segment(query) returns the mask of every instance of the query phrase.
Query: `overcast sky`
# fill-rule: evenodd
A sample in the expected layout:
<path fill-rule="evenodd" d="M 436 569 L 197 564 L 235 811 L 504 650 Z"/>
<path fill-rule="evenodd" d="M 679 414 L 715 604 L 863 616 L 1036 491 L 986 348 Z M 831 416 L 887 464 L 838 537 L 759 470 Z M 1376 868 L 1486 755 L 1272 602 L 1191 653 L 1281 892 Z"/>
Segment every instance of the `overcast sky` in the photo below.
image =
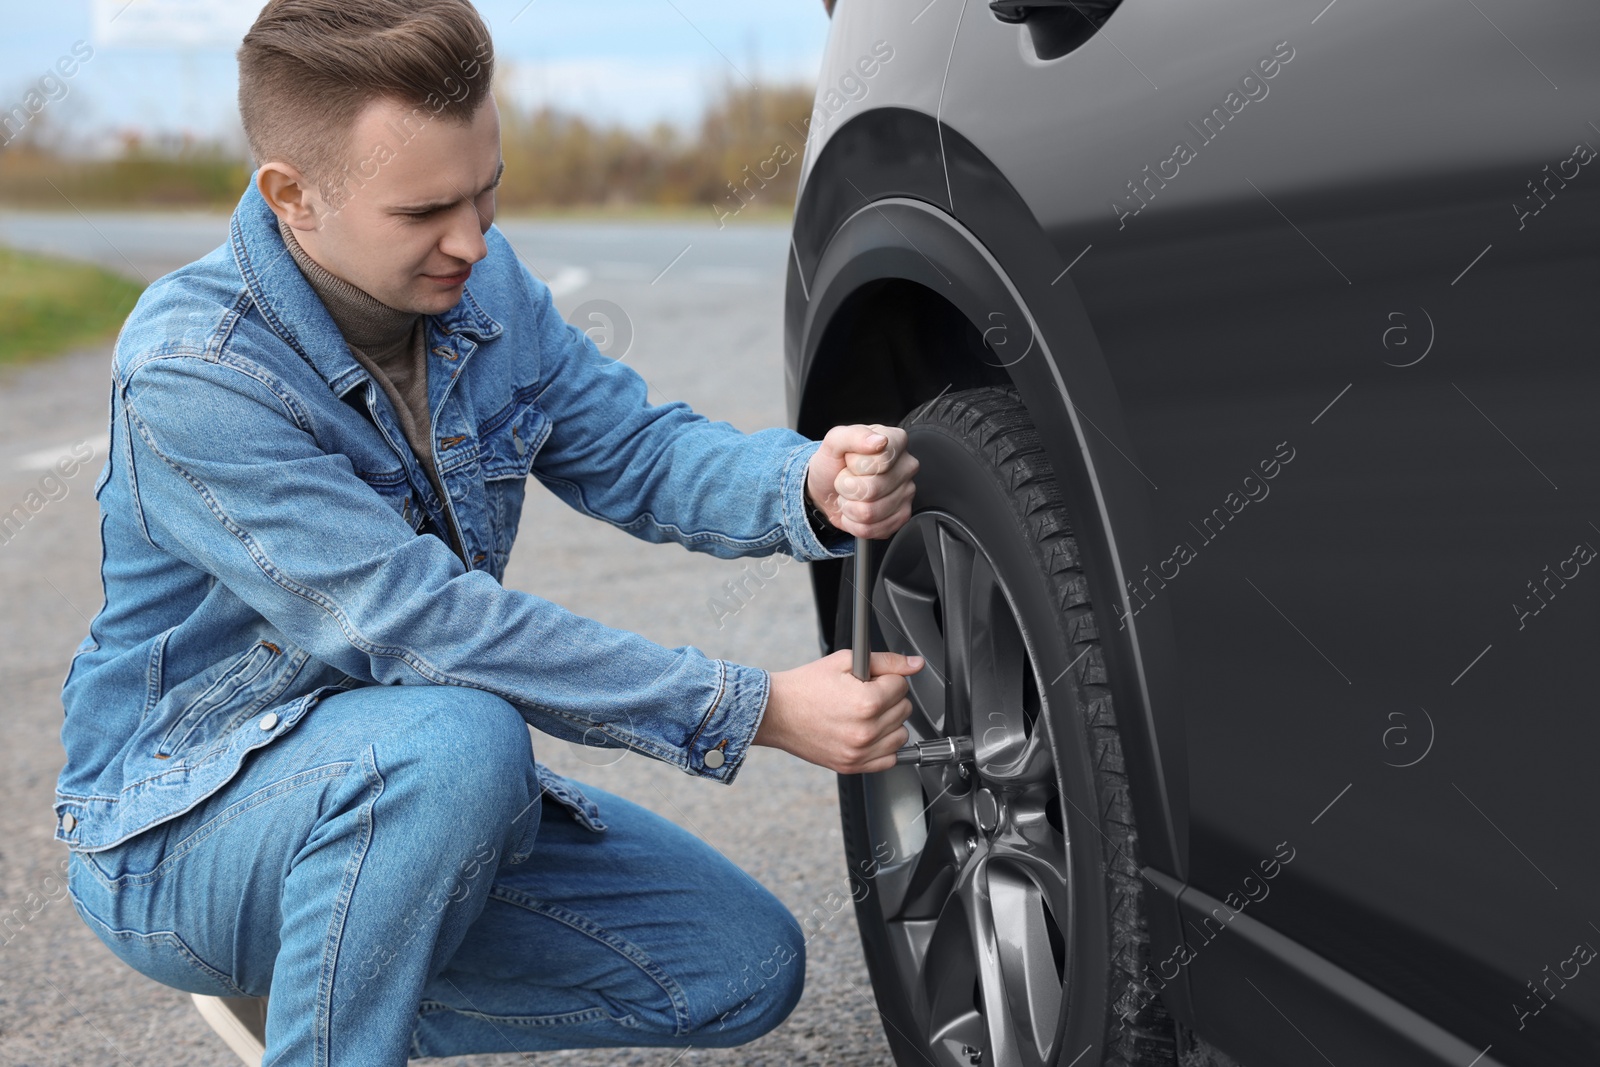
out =
<path fill-rule="evenodd" d="M 690 124 L 725 79 L 815 80 L 829 23 L 819 0 L 476 0 L 494 38 L 498 62 L 514 69 L 512 91 L 521 104 L 546 102 L 641 128 L 660 118 Z M 52 116 L 78 133 L 136 126 L 147 131 L 192 131 L 205 136 L 230 132 L 236 125 L 236 73 L 234 49 L 265 0 L 0 0 L 0 109 L 9 110 L 79 41 L 88 42 L 95 54 L 66 84 L 67 96 L 46 106 Z"/>

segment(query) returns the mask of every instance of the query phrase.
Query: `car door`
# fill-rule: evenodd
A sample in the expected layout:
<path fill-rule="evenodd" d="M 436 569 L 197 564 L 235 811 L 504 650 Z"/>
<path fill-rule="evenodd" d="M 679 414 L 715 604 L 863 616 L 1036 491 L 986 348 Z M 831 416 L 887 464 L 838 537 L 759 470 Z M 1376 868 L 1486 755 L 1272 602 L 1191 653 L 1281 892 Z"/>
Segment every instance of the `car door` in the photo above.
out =
<path fill-rule="evenodd" d="M 1600 857 L 1590 843 L 1600 789 L 1589 765 L 1600 744 L 1593 704 L 1600 625 L 1600 419 L 1594 320 L 1600 226 L 1600 15 L 1577 0 L 1418 0 L 1414 3 L 1126 0 L 1093 36 L 1052 59 L 1049 35 L 996 17 L 986 2 L 966 0 L 939 110 L 941 121 L 1009 179 L 1045 232 L 1089 317 L 1117 390 L 1160 551 L 1128 566 L 1133 626 L 1162 615 L 1172 624 L 1174 674 L 1189 742 L 1190 885 L 1265 922 L 1506 1062 L 1592 1063 L 1600 1041 L 1600 972 L 1584 965 L 1600 942 Z M 1294 855 L 1268 890 L 1249 892 L 1247 880 L 1286 848 Z"/>

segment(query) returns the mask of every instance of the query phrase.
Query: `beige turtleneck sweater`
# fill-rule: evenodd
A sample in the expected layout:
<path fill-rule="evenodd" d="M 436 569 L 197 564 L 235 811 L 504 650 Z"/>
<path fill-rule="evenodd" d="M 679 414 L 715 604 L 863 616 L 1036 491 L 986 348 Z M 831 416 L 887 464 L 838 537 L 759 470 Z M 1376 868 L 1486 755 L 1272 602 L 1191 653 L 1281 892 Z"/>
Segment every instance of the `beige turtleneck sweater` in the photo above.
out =
<path fill-rule="evenodd" d="M 441 501 L 447 499 L 436 470 L 431 441 L 431 415 L 428 395 L 426 318 L 419 314 L 394 308 L 331 273 L 309 257 L 288 225 L 279 219 L 279 232 L 297 265 L 322 302 L 353 355 L 366 368 L 390 399 L 406 438 Z M 451 530 L 448 536 L 457 555 L 464 555 Z"/>

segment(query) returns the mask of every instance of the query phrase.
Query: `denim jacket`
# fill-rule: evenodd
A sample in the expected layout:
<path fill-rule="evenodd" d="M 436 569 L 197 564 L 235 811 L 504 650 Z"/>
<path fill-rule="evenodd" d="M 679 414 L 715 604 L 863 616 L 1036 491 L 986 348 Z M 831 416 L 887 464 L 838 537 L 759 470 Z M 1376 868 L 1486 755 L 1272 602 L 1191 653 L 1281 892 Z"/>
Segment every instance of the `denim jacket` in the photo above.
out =
<path fill-rule="evenodd" d="M 375 684 L 459 685 L 500 694 L 541 731 L 580 744 L 628 748 L 722 783 L 734 780 L 765 709 L 770 679 L 764 670 L 709 657 L 693 646 L 669 648 L 572 613 L 545 598 L 501 585 L 530 473 L 573 508 L 651 542 L 671 541 L 724 559 L 781 552 L 802 560 L 849 556 L 854 542 L 833 534 L 824 545 L 808 526 L 803 492 L 807 462 L 821 444 L 783 427 L 748 434 L 695 413 L 684 403 L 649 404 L 645 380 L 560 317 L 548 288 L 529 273 L 496 227 L 486 231 L 487 251 L 454 309 L 428 318 L 431 433 L 447 502 L 437 498 L 384 392 L 353 356 L 287 250 L 253 179 L 232 217 L 230 240 L 204 258 L 150 285 L 127 320 L 112 356 L 109 457 L 97 480 L 105 602 L 74 655 L 63 684 L 65 765 L 55 794 L 56 838 L 81 851 L 103 850 L 193 807 L 233 777 L 247 753 L 280 738 L 332 691 Z M 592 831 L 605 828 L 599 812 L 573 783 L 537 763 L 538 782 Z M 457 556 L 440 531 L 458 529 L 465 556 Z"/>

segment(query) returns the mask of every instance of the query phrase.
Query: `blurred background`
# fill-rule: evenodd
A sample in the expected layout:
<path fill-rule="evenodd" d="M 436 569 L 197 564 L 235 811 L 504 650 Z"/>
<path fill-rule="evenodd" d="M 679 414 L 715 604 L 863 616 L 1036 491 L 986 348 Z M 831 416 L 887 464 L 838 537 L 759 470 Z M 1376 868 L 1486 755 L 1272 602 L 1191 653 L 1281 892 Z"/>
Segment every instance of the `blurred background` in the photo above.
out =
<path fill-rule="evenodd" d="M 757 5 L 721 0 L 618 0 L 603 6 L 559 0 L 485 0 L 477 5 L 493 32 L 497 55 L 496 95 L 503 112 L 508 172 L 500 201 L 507 210 L 646 205 L 702 209 L 730 194 L 725 185 L 758 150 L 804 135 L 791 127 L 807 115 L 828 21 L 818 0 L 789 0 Z M 83 206 L 232 207 L 249 163 L 237 112 L 235 50 L 262 5 L 258 0 L 70 0 L 28 5 L 7 0 L 0 45 L 0 118 L 0 201 L 61 208 L 61 191 Z"/>
<path fill-rule="evenodd" d="M 757 5 L 724 0 L 620 0 L 600 6 L 567 0 L 483 0 L 477 4 L 494 36 L 506 172 L 498 200 L 502 216 L 679 220 L 691 222 L 782 222 L 789 217 L 828 22 L 820 0 L 783 0 Z M 17 225 L 19 216 L 112 213 L 230 213 L 252 169 L 236 106 L 236 48 L 262 6 L 261 0 L 0 0 L 0 362 L 33 358 L 114 328 L 132 305 L 135 255 L 115 256 L 110 275 L 94 275 L 18 253 L 51 248 L 38 225 Z M 65 316 L 75 324 L 69 334 L 45 326 Z"/>
<path fill-rule="evenodd" d="M 236 115 L 234 50 L 261 5 L 251 0 L 0 0 L 0 606 L 0 1066 L 235 1064 L 184 996 L 123 966 L 77 916 L 64 885 L 66 848 L 54 841 L 53 790 L 64 760 L 60 690 L 72 657 L 103 601 L 96 478 L 105 465 L 110 361 L 116 332 L 147 284 L 220 246 L 251 169 Z M 526 265 L 550 286 L 561 314 L 648 381 L 651 401 L 678 400 L 747 432 L 785 424 L 782 326 L 790 212 L 828 21 L 821 0 L 611 0 L 480 0 L 495 41 L 506 172 L 496 221 Z M 534 753 L 557 770 L 647 806 L 704 838 L 781 898 L 807 931 L 805 995 L 787 1023 L 755 1044 L 731 1050 L 604 1050 L 534 1056 L 562 1067 L 889 1063 L 849 900 L 834 775 L 771 748 L 752 751 L 733 786 L 716 786 L 644 757 L 571 745 L 534 732 Z M 662 644 L 778 671 L 815 659 L 819 649 L 806 569 L 783 556 L 731 561 L 646 542 L 575 512 L 533 479 L 504 583 Z M 483 1066 L 525 1063 L 529 1057 L 484 1055 L 451 1062 Z"/>

